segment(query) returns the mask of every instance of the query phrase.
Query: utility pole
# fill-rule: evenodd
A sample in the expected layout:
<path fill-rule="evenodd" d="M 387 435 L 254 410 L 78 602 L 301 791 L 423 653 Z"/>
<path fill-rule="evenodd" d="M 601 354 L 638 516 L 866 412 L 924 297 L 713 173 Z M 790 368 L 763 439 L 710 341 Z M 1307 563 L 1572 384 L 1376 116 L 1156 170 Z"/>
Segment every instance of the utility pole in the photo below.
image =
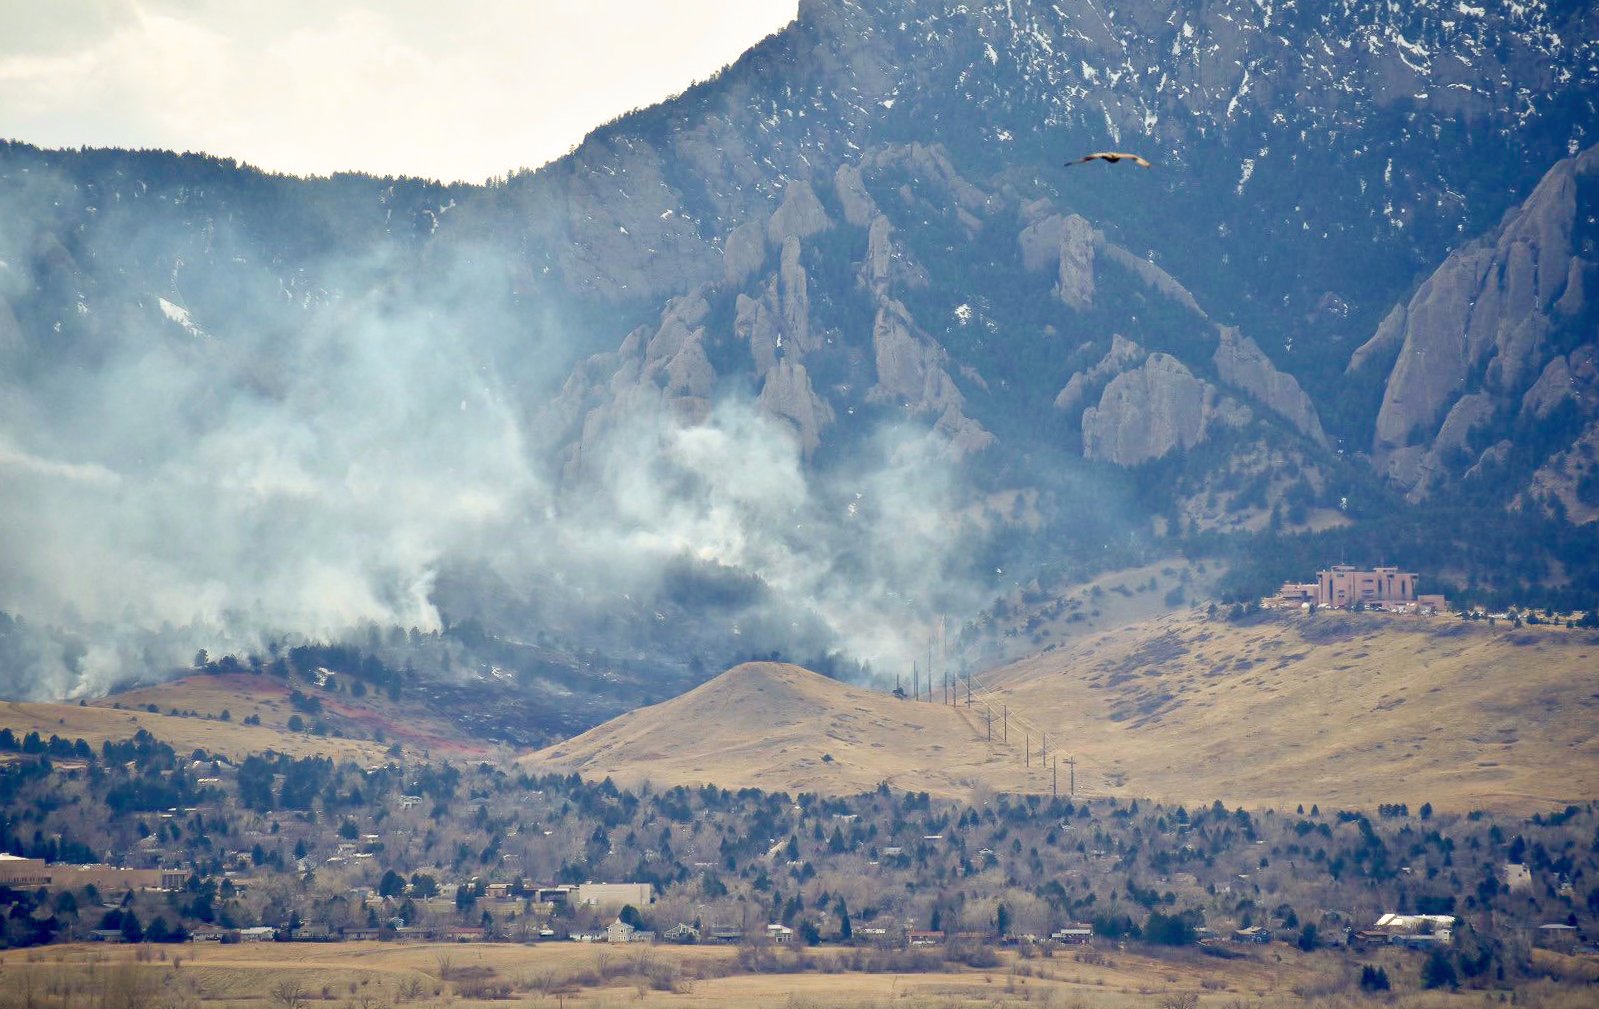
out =
<path fill-rule="evenodd" d="M 1047 760 L 1048 756 L 1047 749 L 1047 733 L 1043 733 L 1041 748 L 1041 760 Z"/>
<path fill-rule="evenodd" d="M 1058 756 L 1051 765 L 1052 775 L 1052 800 L 1058 798 Z"/>
<path fill-rule="evenodd" d="M 1070 774 L 1069 785 L 1069 795 L 1075 796 L 1075 761 L 1074 757 L 1068 757 L 1068 762 Z"/>

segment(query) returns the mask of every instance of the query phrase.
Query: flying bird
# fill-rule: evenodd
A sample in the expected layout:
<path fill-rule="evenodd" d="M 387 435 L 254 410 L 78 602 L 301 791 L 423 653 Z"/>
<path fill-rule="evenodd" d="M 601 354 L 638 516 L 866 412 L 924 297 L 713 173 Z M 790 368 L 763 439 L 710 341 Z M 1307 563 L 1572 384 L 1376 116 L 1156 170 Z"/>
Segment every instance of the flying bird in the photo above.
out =
<path fill-rule="evenodd" d="M 1121 152 L 1097 152 L 1084 156 L 1076 161 L 1064 163 L 1066 168 L 1076 165 L 1098 160 L 1113 164 L 1125 159 L 1132 161 L 1141 166 L 1147 168 L 1151 167 L 1150 162 L 1136 154 Z"/>

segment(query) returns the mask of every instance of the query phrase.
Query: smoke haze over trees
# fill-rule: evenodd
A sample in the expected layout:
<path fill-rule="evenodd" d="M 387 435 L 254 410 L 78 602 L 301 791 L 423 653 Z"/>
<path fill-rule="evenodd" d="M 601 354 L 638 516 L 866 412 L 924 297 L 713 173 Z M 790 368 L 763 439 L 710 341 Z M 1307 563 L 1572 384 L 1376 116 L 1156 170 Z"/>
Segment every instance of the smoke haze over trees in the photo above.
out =
<path fill-rule="evenodd" d="M 864 675 L 909 665 L 942 615 L 958 624 L 1002 593 L 1188 551 L 1231 561 L 1238 595 L 1353 547 L 1410 565 L 1454 558 L 1458 588 L 1571 602 L 1599 593 L 1584 446 L 1599 432 L 1587 388 L 1592 323 L 1554 283 L 1500 331 L 1540 335 L 1486 342 L 1458 397 L 1414 419 L 1393 405 L 1411 380 L 1397 363 L 1453 340 L 1396 308 L 1468 271 L 1449 255 L 1479 237 L 1512 269 L 1534 244 L 1581 283 L 1595 259 L 1579 208 L 1591 206 L 1592 144 L 1594 12 L 1564 8 L 1444 19 L 1415 10 L 1157 12 L 1138 3 L 1113 25 L 1021 1 L 987 6 L 816 3 L 713 81 L 597 130 L 569 158 L 478 187 L 356 175 L 301 180 L 194 154 L 0 149 L 0 692 L 69 697 L 189 667 L 195 652 L 258 654 L 272 642 L 349 641 L 448 677 L 533 674 L 538 663 L 627 675 L 666 694 L 739 658 L 776 654 Z M 1093 166 L 1058 175 L 1061 152 L 1117 144 L 1158 154 L 1149 173 Z M 1570 404 L 1534 397 L 1535 381 L 1571 374 Z"/>

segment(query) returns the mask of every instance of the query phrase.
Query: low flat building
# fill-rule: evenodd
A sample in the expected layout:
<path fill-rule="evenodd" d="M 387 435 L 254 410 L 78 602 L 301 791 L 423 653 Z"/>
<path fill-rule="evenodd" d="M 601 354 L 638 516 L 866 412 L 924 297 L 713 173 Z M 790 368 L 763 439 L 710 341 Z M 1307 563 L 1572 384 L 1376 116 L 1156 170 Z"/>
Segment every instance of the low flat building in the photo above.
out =
<path fill-rule="evenodd" d="M 1073 924 L 1060 929 L 1051 934 L 1050 938 L 1065 944 L 1089 944 L 1092 939 L 1092 929 L 1090 925 L 1084 924 Z"/>
<path fill-rule="evenodd" d="M 604 883 L 584 882 L 573 889 L 572 899 L 577 905 L 619 909 L 625 906 L 643 907 L 654 903 L 653 886 L 648 883 Z"/>

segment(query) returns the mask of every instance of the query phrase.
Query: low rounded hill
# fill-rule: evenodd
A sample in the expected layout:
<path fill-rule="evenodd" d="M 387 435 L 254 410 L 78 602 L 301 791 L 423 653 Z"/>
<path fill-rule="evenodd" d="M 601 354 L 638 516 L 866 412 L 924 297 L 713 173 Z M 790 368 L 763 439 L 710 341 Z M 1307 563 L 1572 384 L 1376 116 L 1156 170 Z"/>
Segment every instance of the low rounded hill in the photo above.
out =
<path fill-rule="evenodd" d="M 528 769 L 573 771 L 620 781 L 850 794 L 878 786 L 970 798 L 974 787 L 1006 792 L 1104 794 L 1229 805 L 1370 808 L 1386 802 L 1449 809 L 1536 810 L 1589 800 L 1599 789 L 1599 738 L 1591 731 L 1599 706 L 1599 634 L 1560 627 L 1492 627 L 1445 618 L 1333 613 L 1267 613 L 1237 624 L 1191 611 L 1096 634 L 977 677 L 970 707 L 963 687 L 957 706 L 912 701 L 838 682 L 789 664 L 743 664 L 673 700 L 626 714 L 558 745 L 521 757 Z"/>
<path fill-rule="evenodd" d="M 1035 787 L 1005 749 L 984 742 L 986 728 L 972 709 L 898 699 L 892 694 L 841 683 L 795 665 L 771 662 L 741 664 L 679 697 L 620 716 L 574 738 L 521 758 L 528 769 L 576 771 L 586 776 L 669 786 L 713 783 L 721 787 L 848 794 L 870 790 L 885 782 L 896 789 L 967 798 L 975 785 L 1020 791 Z"/>

